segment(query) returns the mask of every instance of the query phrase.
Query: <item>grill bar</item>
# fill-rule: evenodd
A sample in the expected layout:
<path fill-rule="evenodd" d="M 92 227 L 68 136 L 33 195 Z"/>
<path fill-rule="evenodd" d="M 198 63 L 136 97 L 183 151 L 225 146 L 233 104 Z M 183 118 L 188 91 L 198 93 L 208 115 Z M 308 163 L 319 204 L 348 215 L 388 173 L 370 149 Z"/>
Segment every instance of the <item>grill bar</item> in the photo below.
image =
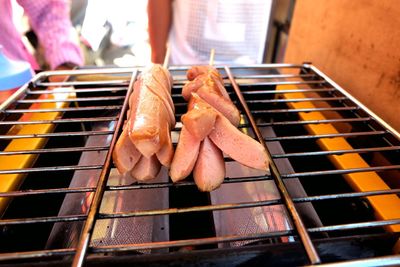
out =
<path fill-rule="evenodd" d="M 35 190 L 26 190 L 22 191 L 4 192 L 0 192 L 0 197 L 13 197 L 30 196 L 35 195 L 52 194 L 56 194 L 77 193 L 82 193 L 91 192 L 95 191 L 95 187 L 85 187 L 73 188 L 70 187 L 66 188 L 47 189 Z"/>
<path fill-rule="evenodd" d="M 68 123 L 81 123 L 96 122 L 113 121 L 118 119 L 118 116 L 109 116 L 111 117 L 107 117 L 87 118 L 82 118 L 66 119 L 46 120 L 23 121 L 2 121 L 1 120 L 0 125 L 24 125 L 43 124 L 47 124 L 51 123 L 55 124 Z"/>
<path fill-rule="evenodd" d="M 284 178 L 294 178 L 311 176 L 328 175 L 346 174 L 353 173 L 362 172 L 379 171 L 383 171 L 400 169 L 400 165 L 392 165 L 390 166 L 378 166 L 374 167 L 356 168 L 340 169 L 336 170 L 318 171 L 305 172 L 297 173 L 282 174 L 283 179 Z"/>
<path fill-rule="evenodd" d="M 319 98 L 308 98 L 290 99 L 286 99 L 260 100 L 249 100 L 245 101 L 249 104 L 258 103 L 280 103 L 299 102 L 307 102 L 330 101 L 340 101 L 348 99 L 345 97 L 321 97 Z"/>
<path fill-rule="evenodd" d="M 0 253 L 0 261 L 10 260 L 35 259 L 45 260 L 57 256 L 61 263 L 67 263 L 68 259 L 59 256 L 73 256 L 73 266 L 82 266 L 87 256 L 103 257 L 102 253 L 115 258 L 121 252 L 150 250 L 152 255 L 159 249 L 215 244 L 231 246 L 231 242 L 240 242 L 254 246 L 247 242 L 264 240 L 272 246 L 271 242 L 282 242 L 278 247 L 291 247 L 296 239 L 305 248 L 295 252 L 304 254 L 313 265 L 325 262 L 326 252 L 315 250 L 320 240 L 331 245 L 331 236 L 343 236 L 348 238 L 362 230 L 361 238 L 369 238 L 375 233 L 394 228 L 400 224 L 398 216 L 377 220 L 373 217 L 311 225 L 305 226 L 301 205 L 325 205 L 335 201 L 339 203 L 371 203 L 368 207 L 375 209 L 370 200 L 384 196 L 398 198 L 400 189 L 372 189 L 360 192 L 336 191 L 309 192 L 309 196 L 291 196 L 285 188 L 292 179 L 331 175 L 347 177 L 355 173 L 366 175 L 372 172 L 383 173 L 389 177 L 400 168 L 400 163 L 396 160 L 400 147 L 399 134 L 311 65 L 274 64 L 270 65 L 239 67 L 218 67 L 222 71 L 228 91 L 236 105 L 240 102 L 245 112 L 240 128 L 247 133 L 251 127 L 254 134 L 266 149 L 271 161 L 271 175 L 225 178 L 224 186 L 242 183 L 246 186 L 256 182 L 268 181 L 277 185 L 280 196 L 261 201 L 239 200 L 211 204 L 207 202 L 181 207 L 172 206 L 165 208 L 106 210 L 100 212 L 100 207 L 110 197 L 145 189 L 165 189 L 171 192 L 196 188 L 193 181 L 120 184 L 107 184 L 111 166 L 110 156 L 121 128 L 128 107 L 127 100 L 138 72 L 138 68 L 65 71 L 72 76 L 72 81 L 57 83 L 46 82 L 48 77 L 63 72 L 43 72 L 38 75 L 16 95 L 1 105 L 0 116 L 11 121 L 0 121 L 0 126 L 57 125 L 57 129 L 48 133 L 0 135 L 0 141 L 5 142 L 15 139 L 30 141 L 34 138 L 58 142 L 65 137 L 64 141 L 79 140 L 87 145 L 69 143 L 72 147 L 61 145 L 45 147 L 0 151 L 0 157 L 16 157 L 29 155 L 41 159 L 67 153 L 72 156 L 99 152 L 105 155 L 106 160 L 100 164 L 66 163 L 56 166 L 43 164 L 30 167 L 0 170 L 0 175 L 17 174 L 23 176 L 32 176 L 31 183 L 39 175 L 54 176 L 54 180 L 63 174 L 97 172 L 100 178 L 97 184 L 53 186 L 57 188 L 16 189 L 6 192 L 0 192 L 0 198 L 15 198 L 16 202 L 31 198 L 55 197 L 59 198 L 81 196 L 89 197 L 89 211 L 50 216 L 42 214 L 22 217 L 10 216 L 0 221 L 1 227 L 40 227 L 55 224 L 78 222 L 84 226 L 76 248 L 27 251 Z M 128 242 L 117 245 L 95 245 L 98 240 L 94 227 L 96 223 L 118 223 L 129 218 L 170 218 L 174 216 L 195 216 L 203 212 L 211 213 L 231 210 L 234 212 L 261 207 L 265 210 L 284 205 L 291 219 L 288 231 L 264 231 L 254 234 L 227 234 L 198 238 L 174 238 L 159 242 L 150 241 Z M 348 154 L 365 154 L 365 160 L 377 156 L 388 157 L 393 162 L 375 163 L 363 168 L 332 169 L 332 164 L 322 170 L 307 167 L 303 170 L 296 165 L 292 168 L 292 172 L 281 170 L 277 162 L 300 162 L 310 157 L 327 156 L 325 160 Z M 178 118 L 186 107 L 179 92 L 186 79 L 180 71 L 186 71 L 187 67 L 171 67 L 174 78 L 173 97 L 178 110 L 176 114 Z M 373 266 L 392 264 L 400 264 L 400 257 L 395 256 L 347 261 L 342 263 L 356 266 L 361 263 Z M 332 138 L 345 139 L 355 144 L 355 148 L 340 148 L 329 150 L 318 150 L 318 144 Z M 342 122 L 353 129 L 345 131 L 303 132 L 314 125 L 323 126 Z M 17 120 L 18 115 L 41 113 L 58 112 L 65 118 L 34 120 Z M 62 101 L 41 99 L 41 95 L 49 95 L 62 92 L 76 95 Z M 60 108 L 27 109 L 28 104 L 60 103 L 69 104 Z M 112 139 L 111 145 L 89 145 L 87 137 Z M 274 142 L 281 142 L 282 152 L 271 153 L 267 148 Z M 41 86 L 80 86 L 76 90 L 71 87 L 59 88 L 55 91 L 42 90 Z M 90 130 L 92 126 L 107 123 L 107 131 Z M 314 145 L 285 150 L 294 142 Z M 276 136 L 262 135 L 268 126 L 276 132 Z M 301 70 L 300 74 L 284 73 L 288 68 Z M 320 118 L 302 115 L 309 113 L 324 114 Z M 224 161 L 230 166 L 233 160 L 225 156 Z M 328 104 L 321 106 L 308 106 L 304 103 Z M 173 132 L 178 135 L 181 128 L 179 123 Z M 23 107 L 15 106 L 5 110 L 12 102 Z M 321 266 L 341 266 L 341 262 Z M 364 141 L 376 145 L 363 147 Z M 328 118 L 333 113 L 342 117 Z M 291 133 L 291 126 L 300 131 Z M 30 95 L 39 97 L 39 99 L 28 99 Z M 102 114 L 98 116 L 88 117 L 93 114 Z M 300 180 L 307 184 L 309 180 Z"/>
<path fill-rule="evenodd" d="M 260 123 L 256 124 L 260 127 L 267 126 L 275 126 L 296 125 L 317 124 L 329 123 L 348 122 L 367 122 L 371 120 L 371 118 L 369 117 L 363 117 L 361 118 L 357 118 L 337 119 L 333 119 L 313 120 L 291 121 L 286 121 L 270 122 Z"/>
<path fill-rule="evenodd" d="M 354 192 L 348 193 L 332 194 L 313 196 L 301 198 L 294 198 L 293 201 L 297 203 L 307 202 L 312 201 L 319 201 L 336 199 L 351 198 L 365 197 L 370 196 L 385 195 L 392 194 L 396 194 L 400 193 L 400 189 L 389 189 L 387 190 L 376 190 L 372 191 Z"/>
<path fill-rule="evenodd" d="M 251 234 L 244 236 L 238 236 L 240 235 L 232 236 L 215 237 L 205 238 L 201 238 L 185 240 L 158 242 L 147 243 L 127 245 L 117 246 L 119 245 L 109 246 L 102 246 L 94 247 L 92 251 L 99 253 L 104 253 L 114 251 L 123 251 L 142 250 L 147 249 L 168 248 L 186 246 L 195 245 L 193 246 L 210 244 L 222 242 L 230 242 L 247 240 L 262 239 L 278 237 L 293 235 L 293 231 L 279 231 L 281 232 L 276 232 L 256 234 Z"/>
<path fill-rule="evenodd" d="M 82 266 L 84 262 L 86 254 L 94 227 L 95 222 L 100 208 L 101 202 L 105 189 L 107 181 L 107 177 L 109 173 L 111 166 L 111 153 L 116 143 L 117 138 L 117 134 L 122 127 L 123 123 L 122 119 L 120 118 L 117 123 L 114 135 L 113 135 L 110 147 L 110 149 L 107 154 L 106 160 L 98 181 L 94 195 L 89 210 L 87 219 L 84 225 L 83 230 L 78 243 L 76 255 L 74 257 L 73 261 L 72 266 Z M 133 89 L 134 83 L 137 77 L 137 69 L 132 74 L 131 78 L 124 103 L 121 110 L 122 114 L 124 114 L 128 108 L 128 100 L 131 93 Z"/>
<path fill-rule="evenodd" d="M 104 219 L 116 218 L 135 217 L 145 216 L 164 215 L 183 213 L 193 212 L 210 211 L 224 210 L 231 209 L 248 208 L 260 206 L 268 206 L 281 204 L 280 198 L 279 199 L 264 201 L 248 202 L 216 205 L 198 206 L 187 208 L 173 208 L 157 210 L 141 211 L 124 212 L 110 213 L 103 213 L 99 215 L 99 218 Z"/>
<path fill-rule="evenodd" d="M 390 220 L 372 221 L 367 222 L 355 223 L 354 223 L 339 225 L 334 225 L 315 228 L 310 228 L 307 230 L 311 233 L 322 232 L 329 232 L 343 230 L 353 230 L 358 229 L 373 228 L 387 226 L 391 225 L 400 224 L 400 219 L 394 219 Z"/>
<path fill-rule="evenodd" d="M 316 264 L 320 263 L 320 259 L 318 254 L 304 225 L 298 213 L 292 200 L 289 195 L 281 177 L 277 167 L 275 163 L 271 159 L 270 164 L 270 168 L 272 172 L 274 180 L 287 207 L 290 215 L 294 223 L 297 232 L 307 253 L 309 259 L 312 264 Z M 225 70 L 228 76 L 235 91 L 237 96 L 241 103 L 251 124 L 252 128 L 256 135 L 258 139 L 263 145 L 270 159 L 272 158 L 269 151 L 264 143 L 263 138 L 250 111 L 238 85 L 235 80 L 229 68 L 225 66 Z"/>
<path fill-rule="evenodd" d="M 59 82 L 37 82 L 37 86 L 51 87 L 64 86 L 96 86 L 115 85 L 128 85 L 128 82 L 124 80 L 111 80 L 107 81 L 79 81 Z"/>
<path fill-rule="evenodd" d="M 68 171 L 85 170 L 102 169 L 103 165 L 89 165 L 87 166 L 65 166 L 45 167 L 30 168 L 20 169 L 16 169 L 0 170 L 0 174 L 21 174 L 28 173 L 43 172 L 47 172 Z"/>
<path fill-rule="evenodd" d="M 0 136 L 0 140 L 17 139 L 36 138 L 57 137 L 61 137 L 82 136 L 86 136 L 103 135 L 107 135 L 112 134 L 115 132 L 113 131 L 84 131 L 80 132 L 66 132 L 58 133 L 38 134 L 30 134 L 8 135 L 4 135 Z"/>
<path fill-rule="evenodd" d="M 381 135 L 388 133 L 384 131 L 372 131 L 370 132 L 361 132 L 347 133 L 327 134 L 304 135 L 296 136 L 287 136 L 277 137 L 265 138 L 265 141 L 279 141 L 290 140 L 307 139 L 311 139 L 332 138 L 340 137 L 344 138 L 349 137 L 372 136 Z"/>
<path fill-rule="evenodd" d="M 1 113 L 8 114 L 17 114 L 34 113 L 55 112 L 67 112 L 86 111 L 107 110 L 120 110 L 121 106 L 116 105 L 118 106 L 103 106 L 83 107 L 64 108 L 44 109 L 35 109 L 37 110 L 27 109 L 7 110 L 1 111 Z"/>
<path fill-rule="evenodd" d="M 108 186 L 107 189 L 111 191 L 116 190 L 123 190 L 146 189 L 152 189 L 159 188 L 174 187 L 191 186 L 195 186 L 195 183 L 192 181 L 180 181 L 176 183 L 147 183 L 132 185 L 112 186 Z M 238 183 L 250 182 L 261 181 L 265 181 L 270 180 L 273 178 L 269 176 L 247 176 L 249 177 L 237 178 L 233 178 L 225 177 L 223 184 Z"/>
<path fill-rule="evenodd" d="M 392 189 L 388 190 L 381 190 L 358 192 L 335 194 L 323 195 L 311 196 L 309 197 L 293 198 L 293 202 L 298 203 L 317 201 L 330 200 L 335 199 L 356 198 L 381 195 L 398 194 L 400 193 L 400 189 Z M 50 194 L 82 193 L 90 192 L 94 192 L 96 188 L 94 187 L 82 187 L 72 188 L 70 187 L 68 188 L 45 189 L 39 190 L 14 191 L 12 192 L 0 192 L 0 197 L 16 197 L 37 195 Z M 135 189 L 146 189 L 163 188 L 170 187 L 191 186 L 195 186 L 194 182 L 188 182 L 180 182 L 176 184 L 170 183 L 159 183 L 145 184 L 131 185 L 109 186 L 106 187 L 106 191 L 134 190 Z M 231 179 L 227 178 L 224 184 L 235 183 L 247 182 L 252 181 L 263 181 L 266 179 L 248 178 L 235 178 Z"/>
<path fill-rule="evenodd" d="M 336 90 L 333 88 L 303 88 L 305 89 L 286 90 L 274 91 L 276 90 L 250 90 L 242 91 L 242 94 L 245 95 L 267 95 L 269 94 L 278 95 L 290 93 L 297 93 L 302 92 L 300 93 L 319 92 L 333 92 Z"/>
<path fill-rule="evenodd" d="M 125 91 L 128 89 L 125 87 L 115 87 L 97 88 L 97 86 L 95 90 L 91 89 L 78 89 L 74 88 L 72 92 L 71 89 L 64 89 L 66 90 L 58 89 L 55 93 L 54 91 L 42 90 L 27 90 L 27 94 L 30 95 L 42 95 L 60 93 L 72 93 L 70 92 L 79 93 L 85 93 L 104 92 L 112 92 Z"/>
<path fill-rule="evenodd" d="M 31 154 L 37 154 L 52 153 L 73 152 L 95 151 L 107 150 L 110 148 L 107 146 L 98 146 L 96 147 L 83 147 L 63 148 L 42 149 L 30 150 L 9 151 L 0 151 L 0 155 L 12 155 Z"/>
<path fill-rule="evenodd" d="M 310 108 L 290 109 L 284 109 L 264 110 L 255 110 L 251 112 L 254 114 L 273 113 L 291 113 L 308 112 L 312 112 L 331 111 L 355 111 L 360 109 L 361 108 L 355 106 L 353 107 L 339 107 L 319 108 Z"/>
<path fill-rule="evenodd" d="M 236 81 L 240 79 L 274 79 L 279 78 L 277 79 L 296 78 L 317 78 L 319 77 L 314 74 L 271 74 L 257 75 L 253 75 L 250 74 L 246 75 L 236 75 L 235 77 Z M 229 77 L 222 77 L 225 79 L 229 79 Z"/>
<path fill-rule="evenodd" d="M 42 103 L 48 103 L 67 102 L 83 102 L 102 101 L 112 101 L 124 99 L 124 96 L 108 96 L 106 97 L 88 97 L 82 98 L 84 97 L 76 98 L 71 98 L 64 100 L 44 99 L 27 99 L 15 101 L 18 103 L 21 104 Z"/>
<path fill-rule="evenodd" d="M 19 219 L 4 219 L 0 220 L 0 226 L 3 225 L 12 225 L 23 224 L 44 223 L 67 222 L 82 221 L 86 219 L 86 215 L 75 215 L 71 216 L 67 216 L 47 217 L 27 218 Z"/>
<path fill-rule="evenodd" d="M 320 151 L 305 152 L 293 153 L 281 154 L 277 155 L 272 155 L 273 158 L 279 158 L 298 157 L 311 156 L 332 155 L 338 155 L 352 153 L 359 153 L 376 152 L 391 151 L 400 150 L 400 146 L 394 146 L 392 147 L 384 147 L 364 148 L 357 149 L 341 150 Z"/>
<path fill-rule="evenodd" d="M 50 250 L 30 251 L 24 252 L 4 253 L 0 254 L 0 261 L 18 260 L 23 259 L 33 259 L 37 258 L 41 259 L 46 257 L 61 256 L 66 256 L 73 255 L 75 251 L 75 249 L 69 248 L 65 249 L 54 249 Z"/>
<path fill-rule="evenodd" d="M 125 74 L 130 75 L 134 72 L 138 70 L 138 67 L 132 68 L 134 67 L 121 67 L 117 68 L 104 68 L 82 69 L 67 70 L 59 71 L 47 71 L 39 73 L 35 80 L 36 81 L 40 81 L 45 79 L 50 76 L 72 76 L 91 75 L 106 74 L 104 75 L 119 74 Z M 104 76 L 100 76 L 98 77 L 102 77 Z"/>
<path fill-rule="evenodd" d="M 325 80 L 321 80 L 323 79 L 319 80 L 301 81 L 285 81 L 267 82 L 256 82 L 253 84 L 258 85 L 268 86 L 285 85 L 312 85 L 316 84 L 320 85 L 325 83 Z M 238 85 L 241 83 L 237 83 Z"/>
<path fill-rule="evenodd" d="M 258 127 L 281 126 L 301 125 L 314 124 L 333 123 L 344 122 L 353 123 L 366 122 L 371 120 L 371 118 L 367 117 L 363 118 L 359 118 L 339 119 L 335 119 L 315 120 L 293 121 L 289 121 L 267 122 L 258 122 L 257 125 Z M 250 125 L 246 123 L 244 123 L 237 126 L 240 128 L 246 128 L 250 127 Z M 178 125 L 175 129 L 181 129 L 181 126 Z M 360 132 L 361 135 L 365 132 Z"/>

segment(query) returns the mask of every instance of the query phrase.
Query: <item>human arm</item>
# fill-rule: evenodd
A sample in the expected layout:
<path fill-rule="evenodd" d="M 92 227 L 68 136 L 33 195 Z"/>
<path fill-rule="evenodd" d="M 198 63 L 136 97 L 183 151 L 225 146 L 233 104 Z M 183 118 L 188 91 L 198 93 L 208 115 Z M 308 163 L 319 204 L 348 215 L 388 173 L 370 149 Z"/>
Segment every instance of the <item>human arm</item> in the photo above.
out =
<path fill-rule="evenodd" d="M 172 0 L 148 0 L 148 5 L 147 9 L 148 13 L 148 24 L 149 38 L 151 49 L 151 59 L 153 63 L 163 63 L 166 52 L 166 46 L 171 25 L 172 19 Z"/>
<path fill-rule="evenodd" d="M 29 18 L 30 24 L 37 35 L 40 43 L 43 47 L 46 61 L 49 63 L 51 69 L 56 69 L 67 62 L 70 65 L 74 64 L 78 66 L 83 64 L 83 58 L 81 50 L 78 44 L 78 38 L 70 20 L 70 4 L 68 0 L 18 0 L 18 2 L 24 9 Z"/>

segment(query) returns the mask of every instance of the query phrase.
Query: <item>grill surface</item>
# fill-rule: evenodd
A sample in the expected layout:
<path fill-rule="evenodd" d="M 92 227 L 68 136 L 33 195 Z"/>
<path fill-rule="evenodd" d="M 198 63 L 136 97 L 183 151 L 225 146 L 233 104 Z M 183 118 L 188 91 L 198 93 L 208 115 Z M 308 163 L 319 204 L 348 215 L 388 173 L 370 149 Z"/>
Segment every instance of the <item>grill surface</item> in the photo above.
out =
<path fill-rule="evenodd" d="M 16 94 L 0 106 L 0 159 L 3 163 L 0 173 L 0 179 L 16 179 L 8 191 L 0 193 L 3 216 L 1 220 L 0 264 L 41 265 L 89 265 L 130 264 L 134 262 L 138 265 L 163 264 L 194 264 L 300 265 L 325 264 L 335 266 L 346 264 L 377 266 L 400 265 L 396 247 L 400 222 L 399 134 L 312 65 L 273 64 L 242 67 L 220 67 L 228 92 L 242 113 L 240 129 L 263 143 L 271 159 L 270 175 L 244 175 L 226 178 L 223 186 L 234 185 L 245 188 L 249 183 L 266 182 L 278 190 L 274 198 L 215 203 L 216 196 L 198 192 L 191 179 L 175 184 L 162 178 L 145 184 L 116 179 L 110 154 L 123 125 L 128 107 L 127 100 L 140 69 L 128 68 L 81 70 L 66 72 L 42 72 Z M 285 229 L 219 235 L 214 223 L 215 215 L 221 211 L 250 210 L 262 207 L 266 213 L 278 208 L 284 212 L 287 225 Z M 177 122 L 186 111 L 186 104 L 179 93 L 185 81 L 185 67 L 170 67 L 175 82 L 172 90 Z M 138 229 L 126 229 L 118 236 L 127 237 L 113 244 L 113 232 L 107 229 L 130 219 L 140 222 L 140 218 L 153 218 L 153 229 L 140 229 L 141 222 L 134 224 Z M 147 194 L 162 196 L 151 205 L 125 209 L 113 207 L 128 201 L 129 194 L 136 195 L 138 201 Z M 15 140 L 31 143 L 41 141 L 31 149 L 20 148 L 9 150 Z M 50 83 L 47 78 L 57 74 L 70 75 L 68 82 Z M 51 125 L 48 130 L 38 133 L 23 131 L 34 124 L 40 128 Z M 295 180 L 303 193 L 299 198 L 289 186 Z M 149 230 L 154 235 L 151 241 L 136 236 Z M 22 168 L 11 168 L 4 162 L 25 162 Z M 307 206 L 317 218 L 310 220 L 310 213 L 305 212 L 304 203 L 312 203 Z M 66 213 L 65 205 L 71 206 L 74 200 L 76 207 Z M 179 123 L 174 130 L 175 144 L 180 128 Z M 31 114 L 42 114 L 44 119 L 38 119 Z M 151 197 L 142 199 L 151 203 Z M 220 244 L 237 244 L 227 247 Z M 47 114 L 55 116 L 46 120 Z M 211 194 L 222 194 L 223 190 Z M 226 158 L 227 165 L 232 159 Z"/>

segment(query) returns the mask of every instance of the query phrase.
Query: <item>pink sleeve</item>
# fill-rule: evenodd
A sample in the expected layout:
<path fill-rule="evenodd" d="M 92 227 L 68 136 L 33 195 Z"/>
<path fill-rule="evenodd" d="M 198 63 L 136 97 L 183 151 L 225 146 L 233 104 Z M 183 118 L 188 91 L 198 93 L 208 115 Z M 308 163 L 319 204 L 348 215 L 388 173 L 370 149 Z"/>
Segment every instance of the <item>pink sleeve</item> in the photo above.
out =
<path fill-rule="evenodd" d="M 79 65 L 83 65 L 83 59 L 81 50 L 78 44 L 78 38 L 70 20 L 70 0 L 18 0 L 18 2 L 24 9 L 30 20 L 31 25 L 33 29 L 38 36 L 40 43 L 44 48 L 45 57 L 52 70 L 63 63 L 70 62 Z"/>

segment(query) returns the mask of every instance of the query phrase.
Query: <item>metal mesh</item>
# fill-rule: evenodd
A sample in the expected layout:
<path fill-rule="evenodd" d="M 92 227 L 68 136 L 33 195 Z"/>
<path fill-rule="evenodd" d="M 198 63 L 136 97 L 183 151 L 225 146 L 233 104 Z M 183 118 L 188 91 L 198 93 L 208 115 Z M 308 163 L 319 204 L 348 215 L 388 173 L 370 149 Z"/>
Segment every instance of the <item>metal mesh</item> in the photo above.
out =
<path fill-rule="evenodd" d="M 244 168 L 226 157 L 227 176 L 221 188 L 209 194 L 198 194 L 192 179 L 173 184 L 169 181 L 165 171 L 158 180 L 143 184 L 128 180 L 115 174 L 110 153 L 121 130 L 127 109 L 127 99 L 140 68 L 79 70 L 64 72 L 44 72 L 34 77 L 30 84 L 0 106 L 1 113 L 0 130 L 1 161 L 6 162 L 16 156 L 25 156 L 26 164 L 18 168 L 11 164 L 0 169 L 1 180 L 5 182 L 6 175 L 13 175 L 17 182 L 7 190 L 1 193 L 3 216 L 0 222 L 2 229 L 0 261 L 7 263 L 30 264 L 37 260 L 48 263 L 70 263 L 76 266 L 82 265 L 85 260 L 89 263 L 145 262 L 150 263 L 182 262 L 215 263 L 224 261 L 239 264 L 251 259 L 258 263 L 267 261 L 276 265 L 343 264 L 397 265 L 400 261 L 396 253 L 400 216 L 397 217 L 399 185 L 398 180 L 400 135 L 393 129 L 312 65 L 275 64 L 240 67 L 219 67 L 231 98 L 241 110 L 243 118 L 240 129 L 263 143 L 272 159 L 268 175 Z M 186 68 L 172 67 L 171 72 L 175 80 L 172 92 L 178 122 L 187 105 L 180 95 Z M 68 82 L 49 83 L 46 78 L 56 74 L 70 75 Z M 43 140 L 28 149 L 21 146 L 8 149 L 15 140 L 27 141 L 31 146 L 36 140 Z M 181 124 L 177 124 L 172 135 L 176 145 Z M 34 125 L 41 127 L 39 133 L 23 132 Z M 71 93 L 71 85 L 74 93 L 67 98 L 59 94 Z M 55 92 L 48 89 L 54 86 L 59 87 Z M 35 242 L 24 238 L 29 234 Z M 102 160 L 96 161 L 94 155 L 99 155 Z M 357 161 L 363 164 L 346 165 Z"/>

